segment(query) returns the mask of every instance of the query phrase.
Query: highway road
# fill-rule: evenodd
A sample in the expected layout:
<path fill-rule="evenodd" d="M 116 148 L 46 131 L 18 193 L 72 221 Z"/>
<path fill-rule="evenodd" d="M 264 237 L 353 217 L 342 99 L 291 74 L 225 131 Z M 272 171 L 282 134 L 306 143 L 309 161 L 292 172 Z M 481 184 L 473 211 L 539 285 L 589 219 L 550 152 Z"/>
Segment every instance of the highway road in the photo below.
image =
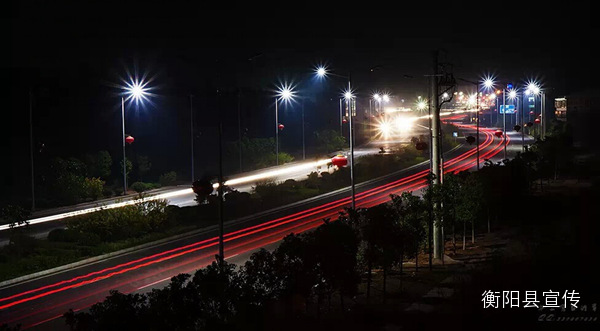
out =
<path fill-rule="evenodd" d="M 21 324 L 26 328 L 43 329 L 66 329 L 61 315 L 70 308 L 76 310 L 85 309 L 97 302 L 103 300 L 111 289 L 117 289 L 124 293 L 141 292 L 165 286 L 171 277 L 181 273 L 190 273 L 212 262 L 217 251 L 217 228 L 213 227 L 192 235 L 70 270 L 0 288 L 0 323 Z M 323 218 L 336 217 L 339 211 L 350 205 L 349 190 L 347 188 L 281 208 L 227 223 L 225 229 L 225 249 L 227 261 L 241 265 L 252 252 L 261 247 L 273 248 L 287 234 L 307 231 L 321 225 Z M 388 201 L 390 194 L 419 190 L 426 185 L 425 176 L 428 171 L 428 164 L 422 164 L 385 177 L 357 185 L 357 207 L 369 207 Z M 475 146 L 464 146 L 445 156 L 445 172 L 450 173 L 475 168 Z M 504 137 L 499 139 L 493 135 L 494 129 L 481 128 L 481 147 L 480 158 L 498 160 L 498 155 L 502 156 Z M 508 140 L 520 142 L 514 135 L 508 135 Z M 472 130 L 467 125 L 463 129 Z"/>

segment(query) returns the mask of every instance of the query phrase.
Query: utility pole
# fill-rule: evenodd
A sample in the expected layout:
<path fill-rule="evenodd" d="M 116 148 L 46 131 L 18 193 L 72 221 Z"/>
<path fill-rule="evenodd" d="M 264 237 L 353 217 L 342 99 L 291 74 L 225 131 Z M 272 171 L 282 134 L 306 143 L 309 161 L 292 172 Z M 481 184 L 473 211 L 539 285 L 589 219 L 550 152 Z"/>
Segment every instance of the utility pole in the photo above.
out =
<path fill-rule="evenodd" d="M 34 146 L 33 139 L 33 131 L 32 120 L 33 94 L 31 90 L 29 92 L 29 124 L 30 146 L 30 151 L 31 173 L 31 186 L 32 204 L 31 211 L 34 212 L 35 210 L 35 195 L 34 172 L 34 161 L 33 144 Z"/>
<path fill-rule="evenodd" d="M 305 125 L 304 110 L 304 106 L 305 102 L 303 98 L 302 103 L 302 114 L 301 112 L 302 118 L 302 142 L 303 160 L 307 159 L 306 158 L 305 149 Z"/>
<path fill-rule="evenodd" d="M 350 151 L 350 167 L 351 189 L 351 204 L 353 211 L 355 208 L 355 193 L 354 170 L 354 135 L 353 124 L 352 101 L 352 97 L 349 97 L 347 101 L 348 103 L 349 129 Z M 351 93 L 352 89 L 351 88 L 351 77 L 349 73 L 348 78 L 348 93 Z"/>
<path fill-rule="evenodd" d="M 193 105 L 193 96 L 194 95 L 190 94 L 190 117 L 191 147 L 191 180 L 192 184 L 195 180 L 194 167 L 194 136 Z"/>
<path fill-rule="evenodd" d="M 219 213 L 219 258 L 220 266 L 223 266 L 224 258 L 224 226 L 223 189 L 224 184 L 223 175 L 222 145 L 222 122 L 219 122 L 219 135 L 218 133 L 219 141 L 219 174 L 218 179 Z"/>
<path fill-rule="evenodd" d="M 438 89 L 438 80 L 437 76 L 438 72 L 438 50 L 433 51 L 433 75 L 431 78 L 431 103 L 433 112 L 432 117 L 432 163 L 433 185 L 434 187 L 440 184 L 440 180 L 441 176 L 439 139 L 440 127 L 440 115 Z M 442 258 L 441 235 L 441 228 L 439 224 L 434 224 L 433 231 L 433 238 L 434 258 L 440 259 Z"/>
<path fill-rule="evenodd" d="M 339 101 L 340 117 L 340 135 L 343 136 L 343 118 L 342 103 L 342 99 L 341 97 Z"/>
<path fill-rule="evenodd" d="M 242 156 L 242 145 L 241 140 L 242 136 L 241 123 L 241 91 L 238 91 L 238 135 L 239 155 L 239 161 L 240 173 L 244 172 L 243 171 Z"/>

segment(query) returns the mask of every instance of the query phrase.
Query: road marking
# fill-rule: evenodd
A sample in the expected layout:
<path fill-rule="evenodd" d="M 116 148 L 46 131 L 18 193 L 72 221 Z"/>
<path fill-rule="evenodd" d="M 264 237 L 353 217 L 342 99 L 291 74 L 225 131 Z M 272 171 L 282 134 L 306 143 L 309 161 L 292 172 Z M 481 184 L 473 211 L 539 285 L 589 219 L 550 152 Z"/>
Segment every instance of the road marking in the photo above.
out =
<path fill-rule="evenodd" d="M 136 289 L 138 290 L 154 285 L 162 282 L 166 280 L 168 280 L 172 278 L 173 277 L 168 277 L 166 278 L 165 278 L 161 280 L 154 282 L 138 288 Z"/>

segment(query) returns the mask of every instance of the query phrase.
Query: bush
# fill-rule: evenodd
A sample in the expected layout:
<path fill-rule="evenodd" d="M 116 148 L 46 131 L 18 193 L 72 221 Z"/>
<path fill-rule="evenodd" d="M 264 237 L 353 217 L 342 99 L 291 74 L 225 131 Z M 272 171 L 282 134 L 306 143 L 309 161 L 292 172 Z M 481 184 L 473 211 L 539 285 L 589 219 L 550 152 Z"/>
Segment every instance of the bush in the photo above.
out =
<path fill-rule="evenodd" d="M 103 197 L 103 192 L 105 182 L 99 179 L 101 178 L 85 178 L 83 183 L 83 187 L 86 199 L 87 198 L 89 198 L 93 200 L 96 200 Z"/>
<path fill-rule="evenodd" d="M 153 188 L 153 184 L 149 183 L 139 182 L 134 182 L 130 187 L 130 188 L 139 193 L 141 193 L 150 189 Z"/>
<path fill-rule="evenodd" d="M 78 232 L 83 236 L 93 234 L 98 237 L 101 242 L 109 242 L 138 237 L 164 229 L 168 223 L 166 208 L 169 203 L 165 200 L 152 200 L 150 201 L 140 201 L 133 205 L 112 209 L 106 209 L 67 220 L 67 227 L 72 230 Z M 87 240 L 96 240 L 95 237 L 83 237 Z"/>
<path fill-rule="evenodd" d="M 175 184 L 175 183 L 177 179 L 177 175 L 175 171 L 171 171 L 164 174 L 159 177 L 159 182 L 161 186 L 167 186 Z"/>

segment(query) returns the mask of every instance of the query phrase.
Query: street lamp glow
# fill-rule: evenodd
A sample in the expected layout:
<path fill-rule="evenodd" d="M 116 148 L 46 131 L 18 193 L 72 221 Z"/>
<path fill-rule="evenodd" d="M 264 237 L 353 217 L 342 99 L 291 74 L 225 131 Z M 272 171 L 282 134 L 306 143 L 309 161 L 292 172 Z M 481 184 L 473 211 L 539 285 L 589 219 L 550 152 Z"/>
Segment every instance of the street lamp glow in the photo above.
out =
<path fill-rule="evenodd" d="M 127 97 L 125 101 L 130 100 L 130 99 L 136 102 L 136 104 L 143 100 L 147 100 L 148 92 L 149 88 L 145 88 L 148 82 L 140 81 L 136 79 L 129 82 L 126 82 L 123 88 Z"/>
<path fill-rule="evenodd" d="M 381 99 L 380 95 L 378 93 L 374 93 L 376 94 L 373 94 L 373 99 L 377 100 L 378 101 L 382 100 Z"/>
<path fill-rule="evenodd" d="M 285 84 L 278 88 L 277 94 L 277 98 L 280 100 L 287 101 L 293 100 L 294 96 L 295 98 L 295 93 L 292 86 Z"/>
<path fill-rule="evenodd" d="M 449 96 L 447 92 L 444 92 L 442 96 L 444 99 L 448 99 Z"/>
<path fill-rule="evenodd" d="M 378 123 L 377 130 L 378 128 L 378 136 L 382 137 L 383 139 L 387 139 L 391 136 L 392 132 L 392 124 L 386 121 L 381 121 L 383 122 Z"/>
<path fill-rule="evenodd" d="M 326 73 L 326 68 L 324 67 L 318 67 L 316 71 L 316 72 L 319 77 L 323 77 L 326 76 L 327 72 Z"/>
<path fill-rule="evenodd" d="M 406 132 L 411 130 L 414 120 L 413 118 L 400 117 L 396 117 L 396 126 L 398 131 L 401 132 Z"/>
<path fill-rule="evenodd" d="M 490 78 L 488 77 L 487 79 L 486 77 L 483 83 L 484 87 L 488 89 L 489 89 L 493 88 L 494 84 L 494 81 Z"/>
<path fill-rule="evenodd" d="M 426 108 L 427 104 L 425 101 L 419 101 L 417 104 L 417 109 L 420 110 L 424 110 Z"/>
<path fill-rule="evenodd" d="M 389 96 L 388 94 L 384 94 L 383 97 L 383 101 L 385 102 L 389 102 L 390 98 L 389 100 Z"/>
<path fill-rule="evenodd" d="M 353 97 L 354 99 L 354 95 L 350 92 L 352 91 L 346 91 L 345 93 L 344 91 L 344 95 L 343 93 L 345 99 L 348 100 L 352 99 Z"/>
<path fill-rule="evenodd" d="M 536 82 L 532 81 L 530 81 L 527 86 L 527 90 L 529 90 L 531 94 L 536 95 L 538 95 L 540 92 L 540 88 Z"/>
<path fill-rule="evenodd" d="M 513 89 L 514 90 L 510 90 L 508 94 L 509 99 L 511 99 L 511 100 L 516 98 L 517 94 L 517 92 Z"/>

